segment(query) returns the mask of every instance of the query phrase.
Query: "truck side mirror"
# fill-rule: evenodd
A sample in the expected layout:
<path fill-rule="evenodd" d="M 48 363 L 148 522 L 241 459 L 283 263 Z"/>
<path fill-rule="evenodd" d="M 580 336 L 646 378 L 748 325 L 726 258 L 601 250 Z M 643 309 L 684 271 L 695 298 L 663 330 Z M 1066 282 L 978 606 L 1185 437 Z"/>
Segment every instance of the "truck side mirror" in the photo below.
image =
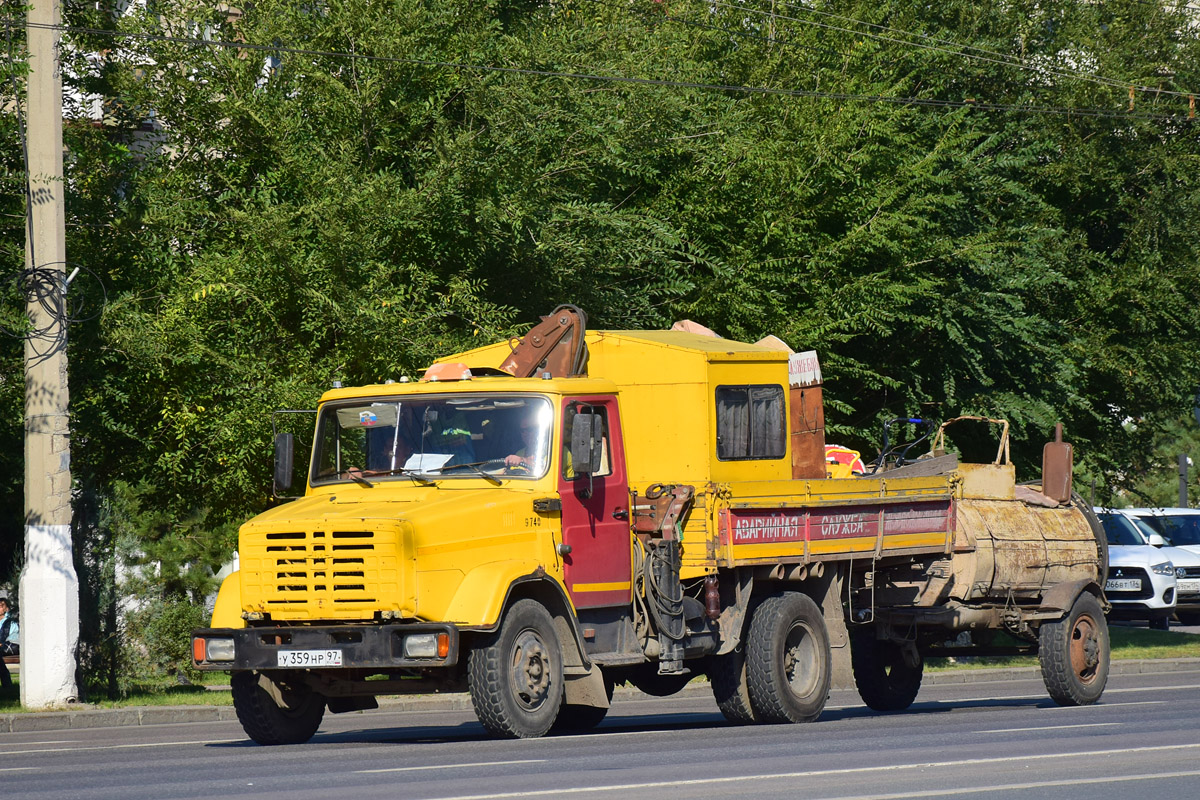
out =
<path fill-rule="evenodd" d="M 574 473 L 578 475 L 592 475 L 600 470 L 603 451 L 603 429 L 601 416 L 597 414 L 579 413 L 572 419 L 570 451 Z"/>
<path fill-rule="evenodd" d="M 292 433 L 284 432 L 276 435 L 275 442 L 275 464 L 274 471 L 275 493 L 288 490 L 291 486 L 294 460 L 294 437 Z"/>

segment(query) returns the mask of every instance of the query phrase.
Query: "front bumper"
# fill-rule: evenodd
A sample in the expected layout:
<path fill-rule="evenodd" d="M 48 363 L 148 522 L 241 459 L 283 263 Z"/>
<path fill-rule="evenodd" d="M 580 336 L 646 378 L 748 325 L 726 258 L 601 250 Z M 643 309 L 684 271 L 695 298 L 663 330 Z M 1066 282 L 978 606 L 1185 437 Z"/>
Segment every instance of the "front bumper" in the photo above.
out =
<path fill-rule="evenodd" d="M 266 670 L 308 668 L 338 670 L 357 669 L 380 670 L 451 667 L 459 661 L 460 639 L 458 629 L 451 624 L 387 624 L 381 625 L 302 626 L 280 626 L 233 629 L 198 629 L 193 632 L 193 665 L 200 670 Z M 404 643 L 409 636 L 433 634 L 439 645 L 436 655 L 417 657 L 405 654 Z M 335 666 L 320 664 L 314 656 L 312 665 L 306 667 L 287 655 L 296 651 L 315 654 L 339 651 L 341 663 Z M 210 640 L 233 640 L 232 658 L 212 659 L 207 657 Z"/>

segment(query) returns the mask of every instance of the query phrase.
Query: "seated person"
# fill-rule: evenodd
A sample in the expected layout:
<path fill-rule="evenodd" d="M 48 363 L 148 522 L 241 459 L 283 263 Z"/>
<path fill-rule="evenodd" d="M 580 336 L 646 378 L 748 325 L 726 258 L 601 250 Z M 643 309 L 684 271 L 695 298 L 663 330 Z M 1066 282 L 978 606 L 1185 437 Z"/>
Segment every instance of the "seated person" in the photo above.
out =
<path fill-rule="evenodd" d="M 528 410 L 520 423 L 520 433 L 523 446 L 514 453 L 505 457 L 504 461 L 507 468 L 511 471 L 527 471 L 534 475 L 539 475 L 545 470 L 545 458 L 547 450 L 543 437 L 546 432 L 545 426 L 538 423 L 536 411 Z"/>

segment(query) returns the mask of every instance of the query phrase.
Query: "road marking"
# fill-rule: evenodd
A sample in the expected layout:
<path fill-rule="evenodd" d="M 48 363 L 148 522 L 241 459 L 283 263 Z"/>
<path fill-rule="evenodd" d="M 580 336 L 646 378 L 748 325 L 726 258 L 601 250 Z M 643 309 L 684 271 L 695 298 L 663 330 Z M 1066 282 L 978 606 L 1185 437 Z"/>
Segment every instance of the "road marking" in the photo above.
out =
<path fill-rule="evenodd" d="M 9 767 L 7 768 L 0 768 L 0 772 L 21 771 L 35 771 L 41 768 L 36 767 Z"/>
<path fill-rule="evenodd" d="M 566 795 L 573 792 L 586 793 L 629 791 L 786 779 L 790 780 L 817 777 L 860 774 L 874 772 L 893 772 L 948 767 L 957 767 L 1057 759 L 1077 759 L 1083 756 L 1102 756 L 1178 750 L 1200 749 L 1200 744 L 1182 744 L 1047 754 L 1038 754 L 919 763 L 784 773 L 778 773 L 622 784 L 577 787 L 472 795 L 460 795 L 436 798 L 430 800 L 498 800 L 502 798 L 518 798 Z M 915 795 L 877 796 L 883 797 L 929 796 L 929 789 Z M 973 790 L 949 791 L 938 789 L 936 794 L 964 793 Z M 1200 775 L 1200 771 L 1172 774 L 1176 777 Z M 1149 779 L 1164 777 L 1165 773 L 1145 776 Z"/>
<path fill-rule="evenodd" d="M 161 747 L 187 745 L 200 745 L 223 744 L 246 742 L 244 738 L 237 739 L 199 740 L 168 742 L 137 743 L 65 748 L 51 748 L 28 750 L 8 750 L 0 753 L 0 757 L 12 755 L 48 753 L 95 751 L 118 749 Z"/>
<path fill-rule="evenodd" d="M 1113 726 L 1123 725 L 1124 723 L 1114 723 L 1089 723 L 1066 725 L 1042 726 L 1035 726 L 1018 728 L 996 729 L 979 731 L 978 733 L 986 734 L 1014 732 L 1024 732 L 1048 730 L 1056 730 Z"/>
<path fill-rule="evenodd" d="M 1192 684 L 1190 685 L 1160 686 L 1158 687 L 1134 687 L 1111 689 L 1106 688 L 1104 693 L 1126 693 L 1156 691 L 1169 690 L 1191 690 L 1200 689 L 1200 684 Z"/>
<path fill-rule="evenodd" d="M 937 788 L 935 795 L 939 797 L 987 792 L 1004 792 L 1066 786 L 1098 784 L 1191 777 L 1200 776 L 1200 770 L 1130 776 L 1104 777 L 1056 780 L 998 785 L 994 784 L 951 789 Z M 831 796 L 813 800 L 904 800 L 908 798 L 931 797 L 929 789 L 911 792 L 850 796 Z"/>
<path fill-rule="evenodd" d="M 387 768 L 358 770 L 355 772 L 361 774 L 372 773 L 388 773 L 459 768 L 469 767 L 492 766 L 523 764 L 545 763 L 546 759 L 537 759 L 535 760 L 518 760 L 487 762 L 479 762 L 439 765 L 427 765 L 407 767 Z"/>

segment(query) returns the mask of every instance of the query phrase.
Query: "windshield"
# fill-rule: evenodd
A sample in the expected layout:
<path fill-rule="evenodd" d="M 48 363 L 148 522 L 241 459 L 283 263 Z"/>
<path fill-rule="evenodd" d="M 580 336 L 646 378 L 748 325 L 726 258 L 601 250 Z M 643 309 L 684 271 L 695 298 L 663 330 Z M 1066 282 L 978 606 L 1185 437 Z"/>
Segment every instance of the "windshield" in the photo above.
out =
<path fill-rule="evenodd" d="M 548 469 L 553 412 L 550 402 L 542 396 L 462 394 L 351 401 L 327 404 L 320 412 L 313 460 L 312 485 L 349 480 L 373 485 L 376 480 L 423 481 L 471 477 L 535 479 L 544 475 Z"/>
<path fill-rule="evenodd" d="M 1147 517 L 1141 518 L 1160 532 L 1171 545 L 1178 546 L 1200 545 L 1200 513 L 1193 514 Z"/>
<path fill-rule="evenodd" d="M 1098 515 L 1106 534 L 1108 544 L 1119 546 L 1132 546 L 1147 545 L 1147 540 L 1143 537 L 1142 533 L 1132 521 L 1120 513 L 1102 513 Z"/>

